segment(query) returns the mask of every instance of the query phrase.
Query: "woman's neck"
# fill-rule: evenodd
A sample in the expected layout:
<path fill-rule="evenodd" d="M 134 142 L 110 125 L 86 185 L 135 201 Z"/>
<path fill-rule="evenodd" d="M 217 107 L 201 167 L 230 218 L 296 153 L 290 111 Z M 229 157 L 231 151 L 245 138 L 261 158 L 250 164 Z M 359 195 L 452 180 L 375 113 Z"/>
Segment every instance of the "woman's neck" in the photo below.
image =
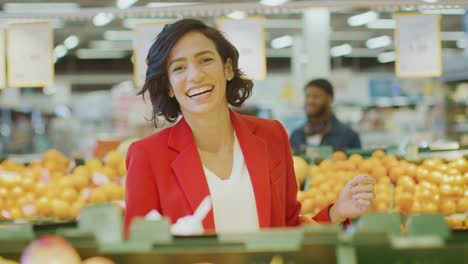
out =
<path fill-rule="evenodd" d="M 212 153 L 222 153 L 231 150 L 234 142 L 234 131 L 230 117 L 229 108 L 226 107 L 225 111 L 215 112 L 201 116 L 183 115 L 192 131 L 197 148 L 201 151 Z"/>

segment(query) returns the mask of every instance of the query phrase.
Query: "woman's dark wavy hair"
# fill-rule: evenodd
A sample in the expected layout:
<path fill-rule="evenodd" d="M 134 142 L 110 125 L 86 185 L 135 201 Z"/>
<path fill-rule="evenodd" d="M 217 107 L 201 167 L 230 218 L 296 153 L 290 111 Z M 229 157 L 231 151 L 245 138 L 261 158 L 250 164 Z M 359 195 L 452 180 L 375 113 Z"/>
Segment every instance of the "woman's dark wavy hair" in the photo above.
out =
<path fill-rule="evenodd" d="M 168 122 L 175 122 L 181 113 L 180 106 L 175 97 L 169 97 L 169 82 L 167 66 L 167 60 L 172 49 L 179 39 L 187 33 L 195 31 L 201 33 L 213 42 L 224 64 L 229 59 L 231 59 L 234 75 L 233 79 L 227 82 L 226 95 L 228 104 L 237 107 L 241 106 L 252 93 L 253 83 L 251 80 L 247 79 L 243 72 L 238 68 L 239 52 L 223 35 L 221 32 L 214 28 L 206 25 L 201 21 L 193 19 L 184 19 L 171 24 L 165 25 L 161 33 L 159 33 L 155 41 L 150 48 L 146 60 L 148 66 L 144 85 L 142 90 L 137 93 L 144 96 L 148 91 L 151 101 L 153 110 L 151 120 L 157 128 L 158 116 L 163 116 Z"/>

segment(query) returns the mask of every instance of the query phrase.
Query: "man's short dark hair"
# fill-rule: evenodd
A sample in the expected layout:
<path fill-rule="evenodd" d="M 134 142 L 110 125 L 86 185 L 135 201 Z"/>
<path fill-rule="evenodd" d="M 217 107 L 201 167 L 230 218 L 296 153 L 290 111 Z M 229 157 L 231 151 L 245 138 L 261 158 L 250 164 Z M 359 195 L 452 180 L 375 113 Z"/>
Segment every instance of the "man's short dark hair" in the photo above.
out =
<path fill-rule="evenodd" d="M 334 95 L 334 89 L 332 85 L 327 79 L 319 78 L 318 79 L 314 79 L 307 83 L 305 87 L 305 89 L 306 91 L 308 87 L 312 86 L 317 87 L 321 89 L 333 97 Z"/>
<path fill-rule="evenodd" d="M 234 75 L 233 79 L 227 82 L 226 92 L 227 102 L 231 105 L 237 107 L 241 106 L 252 93 L 253 82 L 245 77 L 244 73 L 238 68 L 239 53 L 237 49 L 224 37 L 222 33 L 215 28 L 208 26 L 199 20 L 191 19 L 184 19 L 171 24 L 167 24 L 159 34 L 149 50 L 146 60 L 148 66 L 144 85 L 142 89 L 138 94 L 144 96 L 145 92 L 149 92 L 153 110 L 151 119 L 155 127 L 157 126 L 158 116 L 163 116 L 168 122 L 175 122 L 181 113 L 180 106 L 175 97 L 169 97 L 169 87 L 170 87 L 167 68 L 167 60 L 172 49 L 180 38 L 189 32 L 199 32 L 215 43 L 214 44 L 224 64 L 231 58 Z"/>

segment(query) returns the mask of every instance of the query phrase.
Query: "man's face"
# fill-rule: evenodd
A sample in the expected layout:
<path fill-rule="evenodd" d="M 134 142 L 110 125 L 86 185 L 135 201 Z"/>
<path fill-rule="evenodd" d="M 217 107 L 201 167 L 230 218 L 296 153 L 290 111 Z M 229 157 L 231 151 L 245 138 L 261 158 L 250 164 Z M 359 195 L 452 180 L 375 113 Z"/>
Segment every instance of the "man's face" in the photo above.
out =
<path fill-rule="evenodd" d="M 308 86 L 305 93 L 305 109 L 306 115 L 310 118 L 317 118 L 323 115 L 327 110 L 331 108 L 331 105 L 333 101 L 333 97 L 320 88 L 315 86 Z"/>

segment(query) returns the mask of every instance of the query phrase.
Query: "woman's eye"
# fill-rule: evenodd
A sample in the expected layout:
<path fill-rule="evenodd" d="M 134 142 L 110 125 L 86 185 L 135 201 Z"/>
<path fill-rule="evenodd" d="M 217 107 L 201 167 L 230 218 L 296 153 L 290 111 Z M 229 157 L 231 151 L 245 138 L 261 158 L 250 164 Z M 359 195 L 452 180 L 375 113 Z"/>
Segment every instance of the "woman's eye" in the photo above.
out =
<path fill-rule="evenodd" d="M 203 58 L 202 61 L 203 63 L 207 63 L 213 61 L 213 59 L 211 58 Z"/>
<path fill-rule="evenodd" d="M 172 72 L 176 72 L 180 71 L 184 69 L 184 66 L 177 66 L 173 68 Z"/>

